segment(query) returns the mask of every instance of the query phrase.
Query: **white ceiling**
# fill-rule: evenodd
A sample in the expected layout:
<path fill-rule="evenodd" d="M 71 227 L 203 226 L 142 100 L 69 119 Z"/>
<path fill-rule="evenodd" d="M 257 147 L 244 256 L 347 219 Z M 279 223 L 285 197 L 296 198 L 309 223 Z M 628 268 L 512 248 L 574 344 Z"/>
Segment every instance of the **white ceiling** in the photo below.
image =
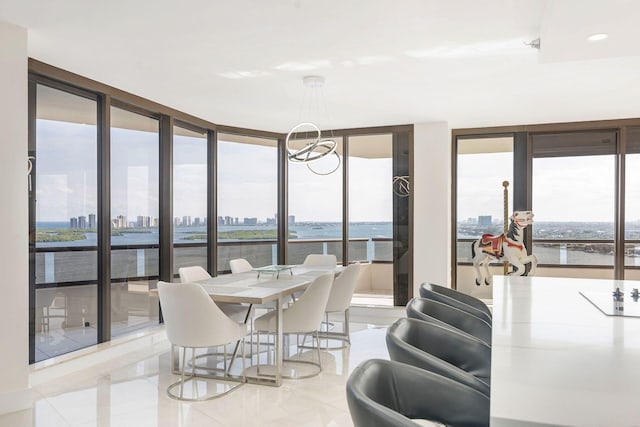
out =
<path fill-rule="evenodd" d="M 301 119 L 317 121 L 322 128 L 345 128 L 448 120 L 450 127 L 466 127 L 640 117 L 640 52 L 636 23 L 640 17 L 640 1 L 628 0 L 243 0 L 136 1 L 126 0 L 0 0 L 0 20 L 29 28 L 29 56 L 220 124 L 284 132 Z M 302 75 L 319 74 L 327 81 L 317 98 L 327 111 L 306 105 L 310 96 L 301 83 Z M 587 42 L 587 35 L 606 31 L 611 37 L 599 43 Z M 540 36 L 540 52 L 523 44 Z"/>

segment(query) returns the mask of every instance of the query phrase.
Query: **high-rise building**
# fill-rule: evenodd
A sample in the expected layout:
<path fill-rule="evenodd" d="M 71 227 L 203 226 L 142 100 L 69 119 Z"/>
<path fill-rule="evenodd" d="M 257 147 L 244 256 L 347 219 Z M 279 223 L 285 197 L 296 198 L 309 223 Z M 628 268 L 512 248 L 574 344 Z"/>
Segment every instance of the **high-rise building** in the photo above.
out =
<path fill-rule="evenodd" d="M 288 218 L 288 225 L 295 225 L 296 221 L 295 219 L 295 215 L 289 215 Z"/>
<path fill-rule="evenodd" d="M 257 225 L 257 218 L 249 218 L 245 217 L 243 221 L 243 224 L 246 225 Z"/>
<path fill-rule="evenodd" d="M 217 221 L 217 225 L 224 225 L 225 223 L 224 218 L 222 216 L 218 216 Z"/>
<path fill-rule="evenodd" d="M 70 217 L 70 228 L 75 229 L 79 228 L 78 227 L 78 219 L 76 217 L 72 217 L 71 219 Z"/>
<path fill-rule="evenodd" d="M 118 215 L 115 220 L 115 227 L 113 228 L 127 228 L 128 226 L 127 217 L 122 215 Z"/>
<path fill-rule="evenodd" d="M 174 220 L 174 226 L 176 226 L 176 227 L 180 226 L 181 222 L 180 218 L 179 217 L 175 217 Z"/>
<path fill-rule="evenodd" d="M 78 219 L 78 228 L 81 229 L 86 229 L 87 227 L 87 223 L 86 216 L 79 216 Z"/>
<path fill-rule="evenodd" d="M 234 221 L 234 225 L 239 225 L 239 218 L 237 217 L 235 217 Z"/>
<path fill-rule="evenodd" d="M 91 229 L 95 229 L 97 224 L 96 223 L 96 214 L 89 214 L 88 217 L 88 228 Z"/>
<path fill-rule="evenodd" d="M 230 216 L 225 216 L 224 221 L 224 225 L 233 225 L 233 218 Z"/>
<path fill-rule="evenodd" d="M 478 216 L 478 225 L 481 226 L 486 227 L 490 227 L 492 224 L 492 216 L 490 215 L 480 215 L 482 216 Z"/>
<path fill-rule="evenodd" d="M 193 221 L 193 225 L 196 226 L 200 226 L 200 219 L 199 217 L 195 217 Z"/>
<path fill-rule="evenodd" d="M 184 227 L 192 226 L 191 225 L 191 216 L 183 216 L 182 225 Z"/>

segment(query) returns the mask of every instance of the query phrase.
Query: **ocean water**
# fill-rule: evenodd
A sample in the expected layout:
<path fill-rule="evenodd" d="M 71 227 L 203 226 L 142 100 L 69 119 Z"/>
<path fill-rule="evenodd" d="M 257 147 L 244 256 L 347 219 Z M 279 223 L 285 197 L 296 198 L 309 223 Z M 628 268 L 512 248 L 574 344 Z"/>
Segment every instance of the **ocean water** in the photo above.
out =
<path fill-rule="evenodd" d="M 298 239 L 316 239 L 320 240 L 331 239 L 338 239 L 342 237 L 342 223 L 299 223 L 289 226 L 290 231 L 296 231 Z M 392 238 L 392 222 L 363 222 L 361 223 L 351 223 L 349 227 L 349 238 Z M 157 244 L 159 240 L 158 228 L 150 228 L 148 233 L 128 233 L 121 236 L 112 236 L 112 245 Z M 190 240 L 184 239 L 194 234 L 206 234 L 206 226 L 190 227 L 174 227 L 174 243 L 205 243 L 207 240 Z M 85 232 L 86 239 L 68 242 L 38 242 L 36 247 L 97 246 L 97 234 L 93 232 Z M 255 226 L 236 225 L 238 226 L 218 226 L 218 231 L 265 230 L 275 230 L 274 226 L 259 225 Z M 69 228 L 69 222 L 36 222 L 37 230 L 61 228 Z M 230 242 L 239 240 L 233 239 L 220 239 L 221 242 L 225 241 Z"/>

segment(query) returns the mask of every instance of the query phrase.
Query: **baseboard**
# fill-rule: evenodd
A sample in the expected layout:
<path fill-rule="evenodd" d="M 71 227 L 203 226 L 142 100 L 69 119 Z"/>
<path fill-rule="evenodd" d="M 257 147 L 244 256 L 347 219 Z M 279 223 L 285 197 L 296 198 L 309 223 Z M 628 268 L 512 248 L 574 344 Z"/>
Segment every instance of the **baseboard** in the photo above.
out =
<path fill-rule="evenodd" d="M 32 394 L 30 389 L 25 389 L 6 393 L 0 393 L 0 414 L 6 414 L 32 408 Z"/>

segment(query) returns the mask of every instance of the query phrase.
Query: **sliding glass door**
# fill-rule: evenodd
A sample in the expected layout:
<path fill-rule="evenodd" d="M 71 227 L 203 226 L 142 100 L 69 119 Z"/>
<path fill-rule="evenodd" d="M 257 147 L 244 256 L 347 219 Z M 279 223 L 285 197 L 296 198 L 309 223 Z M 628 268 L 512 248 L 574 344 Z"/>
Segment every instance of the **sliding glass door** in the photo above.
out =
<path fill-rule="evenodd" d="M 35 253 L 35 285 L 34 329 L 35 353 L 31 358 L 36 362 L 86 347 L 97 343 L 97 239 L 96 235 L 97 207 L 97 105 L 95 99 L 37 84 L 36 112 L 36 145 L 32 175 L 32 189 L 35 193 L 35 234 L 32 238 L 32 249 Z"/>

